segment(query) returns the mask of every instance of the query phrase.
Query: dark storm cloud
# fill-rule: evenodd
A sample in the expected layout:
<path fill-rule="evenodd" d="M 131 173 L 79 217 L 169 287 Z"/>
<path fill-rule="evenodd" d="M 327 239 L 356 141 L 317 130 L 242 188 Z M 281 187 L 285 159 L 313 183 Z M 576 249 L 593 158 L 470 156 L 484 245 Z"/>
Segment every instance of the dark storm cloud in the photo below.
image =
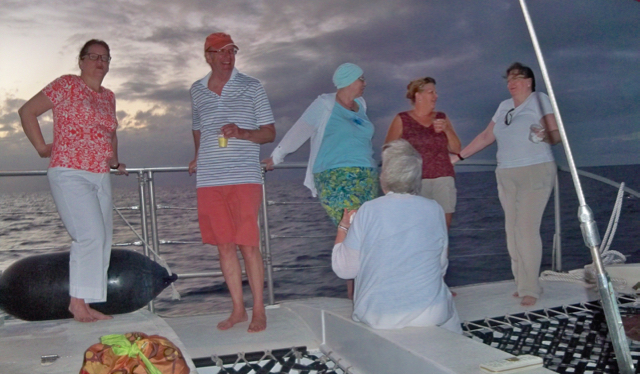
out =
<path fill-rule="evenodd" d="M 156 103 L 186 106 L 190 107 L 189 87 L 191 84 L 183 81 L 171 82 L 164 84 L 159 84 L 153 81 L 132 79 L 122 84 L 118 92 L 118 98 L 121 100 L 138 100 Z"/>
<path fill-rule="evenodd" d="M 4 101 L 4 103 L 0 104 L 0 131 L 7 131 L 12 132 L 16 130 L 19 126 L 20 121 L 18 116 L 17 111 L 24 103 L 27 100 L 12 98 L 14 97 L 7 97 Z"/>
<path fill-rule="evenodd" d="M 2 163 L 0 170 L 22 170 L 46 167 L 47 161 L 39 160 L 36 152 L 33 148 L 24 134 L 21 125 L 18 110 L 27 100 L 9 97 L 0 103 L 0 160 Z M 46 114 L 40 118 L 41 127 L 46 139 L 51 140 L 52 122 L 52 115 Z"/>
<path fill-rule="evenodd" d="M 539 91 L 547 92 L 518 1 L 510 0 L 386 1 L 282 1 L 160 1 L 84 2 L 78 9 L 73 2 L 56 2 L 58 8 L 79 10 L 56 13 L 49 21 L 57 26 L 80 25 L 67 39 L 64 54 L 74 55 L 89 34 L 109 41 L 114 59 L 105 84 L 116 92 L 119 106 L 121 152 L 137 166 L 151 166 L 185 164 L 193 157 L 190 123 L 189 86 L 208 72 L 202 50 L 204 39 L 209 33 L 223 30 L 231 34 L 240 47 L 236 65 L 241 71 L 261 79 L 267 91 L 276 117 L 277 142 L 318 94 L 335 91 L 330 77 L 341 62 L 354 62 L 363 67 L 367 81 L 366 95 L 369 116 L 377 127 L 373 145 L 378 148 L 395 113 L 411 108 L 404 92 L 409 80 L 430 75 L 438 81 L 438 109 L 448 112 L 464 145 L 486 127 L 499 103 L 509 97 L 503 77 L 506 66 L 518 60 L 534 68 Z M 638 135 L 640 84 L 640 45 L 637 22 L 640 3 L 630 0 L 565 2 L 537 0 L 528 4 L 577 164 L 640 162 L 640 144 Z M 48 2 L 33 3 L 11 2 L 0 20 L 17 23 L 26 31 L 29 25 L 24 9 L 51 8 Z M 17 137 L 15 110 L 5 101 L 0 109 L 0 129 Z M 474 160 L 495 159 L 495 147 L 474 156 Z M 306 159 L 309 152 L 306 146 L 297 154 L 287 158 L 288 162 Z M 141 110 L 122 109 L 123 103 L 143 103 Z M 266 157 L 275 144 L 262 147 Z"/>
<path fill-rule="evenodd" d="M 186 166 L 193 157 L 194 150 L 191 132 L 191 116 L 190 107 L 180 106 L 170 106 L 166 107 L 156 107 L 124 116 L 122 121 L 130 126 L 118 136 L 120 146 L 127 150 L 127 165 L 134 167 L 163 166 Z"/>
<path fill-rule="evenodd" d="M 353 21 L 342 28 L 302 40 L 260 46 L 261 51 L 245 57 L 244 53 L 239 58 L 260 58 L 263 67 L 270 67 L 261 71 L 259 77 L 265 84 L 279 121 L 286 120 L 277 127 L 286 129 L 318 94 L 336 90 L 331 83 L 331 74 L 341 62 L 355 62 L 364 68 L 368 86 L 365 96 L 369 105 L 369 115 L 377 127 L 375 145 L 380 145 L 387 127 L 395 113 L 408 108 L 408 102 L 404 97 L 406 84 L 412 79 L 429 75 L 437 78 L 441 95 L 440 104 L 458 120 L 475 122 L 478 107 L 493 107 L 482 116 L 481 126 L 486 124 L 496 106 L 506 93 L 500 75 L 512 58 L 505 58 L 500 51 L 527 33 L 524 25 L 519 26 L 520 35 L 499 33 L 490 17 L 469 17 L 484 13 L 479 5 L 467 7 L 460 5 L 461 12 L 447 12 L 420 1 L 413 4 L 385 4 L 386 10 L 374 14 L 364 22 Z M 517 13 L 517 8 L 499 5 L 493 13 Z M 492 88 L 493 96 L 486 95 L 488 85 Z M 497 18 L 509 18 L 510 14 L 497 14 Z M 468 104 L 484 99 L 479 105 Z M 487 34 L 496 34 L 493 38 L 487 39 Z M 480 132 L 479 126 L 471 131 Z M 280 131 L 278 139 L 284 134 Z"/>

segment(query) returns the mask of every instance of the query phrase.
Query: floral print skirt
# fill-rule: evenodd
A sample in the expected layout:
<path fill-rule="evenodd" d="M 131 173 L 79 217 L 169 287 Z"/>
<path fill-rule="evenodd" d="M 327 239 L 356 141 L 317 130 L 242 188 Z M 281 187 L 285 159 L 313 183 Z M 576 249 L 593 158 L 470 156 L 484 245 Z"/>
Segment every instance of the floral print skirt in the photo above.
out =
<path fill-rule="evenodd" d="M 341 167 L 327 170 L 314 174 L 314 181 L 321 204 L 335 225 L 337 226 L 342 218 L 345 208 L 350 210 L 357 209 L 364 203 L 377 197 L 379 193 L 379 181 L 377 169 L 369 167 Z"/>

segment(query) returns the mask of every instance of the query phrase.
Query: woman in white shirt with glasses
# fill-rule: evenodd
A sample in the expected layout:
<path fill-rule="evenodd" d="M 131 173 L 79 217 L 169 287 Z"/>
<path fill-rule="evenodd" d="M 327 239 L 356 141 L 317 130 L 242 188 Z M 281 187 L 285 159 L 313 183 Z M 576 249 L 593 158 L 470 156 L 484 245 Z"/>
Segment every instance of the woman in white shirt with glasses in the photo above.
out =
<path fill-rule="evenodd" d="M 507 86 L 512 98 L 504 101 L 500 104 L 487 128 L 457 155 L 451 155 L 451 161 L 456 162 L 469 157 L 497 141 L 497 163 L 496 176 L 500 201 L 505 214 L 505 226 L 508 249 L 517 290 L 513 296 L 521 299 L 521 305 L 526 306 L 534 305 L 542 292 L 538 279 L 542 255 L 542 243 L 540 235 L 540 228 L 542 217 L 555 181 L 557 169 L 550 146 L 561 141 L 560 136 L 549 98 L 545 93 L 535 92 L 535 76 L 530 68 L 519 63 L 513 63 L 506 71 Z"/>

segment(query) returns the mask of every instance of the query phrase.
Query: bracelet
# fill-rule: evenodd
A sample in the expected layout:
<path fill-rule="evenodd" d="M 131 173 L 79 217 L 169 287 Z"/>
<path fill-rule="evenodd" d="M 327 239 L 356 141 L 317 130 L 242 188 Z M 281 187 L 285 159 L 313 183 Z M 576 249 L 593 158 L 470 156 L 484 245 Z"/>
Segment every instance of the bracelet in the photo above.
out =
<path fill-rule="evenodd" d="M 348 228 L 344 226 L 339 224 L 338 227 L 338 229 L 342 229 L 343 231 L 348 232 L 349 228 Z"/>
<path fill-rule="evenodd" d="M 459 157 L 460 161 L 462 161 L 466 159 L 462 157 L 460 153 L 458 153 L 457 156 Z"/>
<path fill-rule="evenodd" d="M 120 163 L 119 163 L 115 166 L 110 166 L 111 169 L 116 170 L 120 167 Z"/>

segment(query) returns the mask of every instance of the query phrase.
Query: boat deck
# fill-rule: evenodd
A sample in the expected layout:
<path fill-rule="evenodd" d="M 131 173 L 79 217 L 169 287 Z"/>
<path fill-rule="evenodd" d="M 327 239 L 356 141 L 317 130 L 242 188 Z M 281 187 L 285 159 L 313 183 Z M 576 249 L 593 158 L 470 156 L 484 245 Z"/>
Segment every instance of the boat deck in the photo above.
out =
<path fill-rule="evenodd" d="M 305 321 L 296 313 L 286 307 L 297 302 L 287 302 L 267 309 L 267 315 L 269 324 L 266 333 L 250 334 L 246 332 L 249 322 L 242 323 L 227 331 L 216 330 L 216 324 L 229 316 L 225 313 L 188 317 L 166 318 L 167 322 L 183 340 L 192 357 L 203 357 L 215 354 L 220 356 L 240 352 L 248 352 L 296 346 L 306 346 L 310 349 L 317 348 L 318 343 L 310 332 L 305 333 Z M 542 282 L 545 292 L 536 305 L 529 307 L 522 307 L 519 303 L 519 299 L 511 296 L 516 289 L 513 280 L 452 288 L 458 295 L 454 298 L 461 321 L 474 321 L 486 318 L 518 313 L 579 303 L 599 299 L 597 292 L 574 283 L 562 282 Z M 299 302 L 308 306 L 320 308 L 346 319 L 351 319 L 352 305 L 347 299 L 317 298 Z M 289 345 L 283 344 L 290 341 Z"/>
<path fill-rule="evenodd" d="M 495 317 L 501 315 L 511 315 L 536 310 L 580 303 L 600 299 L 596 288 L 589 289 L 578 283 L 555 281 L 556 282 L 541 281 L 544 292 L 535 305 L 530 307 L 524 307 L 520 305 L 520 299 L 512 296 L 516 289 L 514 281 L 506 281 L 478 284 L 452 288 L 458 295 L 454 298 L 461 321 L 474 321 L 490 317 Z"/>
<path fill-rule="evenodd" d="M 227 317 L 227 313 L 169 318 L 163 319 L 144 310 L 129 314 L 114 316 L 114 320 L 87 324 L 79 323 L 72 320 L 29 322 L 10 320 L 0 327 L 0 373 L 68 373 L 80 371 L 84 350 L 97 342 L 102 335 L 135 331 L 165 336 L 178 345 L 188 359 L 235 354 L 242 352 L 254 352 L 304 346 L 310 351 L 332 351 L 352 373 L 381 373 L 390 368 L 406 372 L 479 373 L 479 363 L 507 358 L 511 355 L 473 340 L 436 327 L 420 328 L 408 328 L 392 331 L 374 330 L 351 320 L 352 306 L 350 300 L 331 298 L 316 298 L 285 302 L 267 309 L 268 329 L 261 333 L 247 334 L 248 322 L 242 323 L 227 331 L 216 330 L 217 323 Z M 454 288 L 458 295 L 454 299 L 462 320 L 470 321 L 583 302 L 598 299 L 598 294 L 578 284 L 563 282 L 544 282 L 545 293 L 535 306 L 526 308 L 519 305 L 519 299 L 512 297 L 515 287 L 512 281 L 506 281 Z M 60 355 L 58 360 L 47 366 L 41 365 L 41 355 Z M 545 373 L 550 371 L 541 368 L 528 371 L 532 373 Z"/>
<path fill-rule="evenodd" d="M 16 320 L 9 320 L 0 326 L 0 374 L 35 374 L 39 373 L 54 374 L 61 374 L 78 373 L 83 364 L 84 352 L 92 345 L 100 342 L 100 336 L 114 334 L 124 334 L 130 332 L 143 332 L 149 335 L 160 335 L 166 337 L 180 348 L 191 368 L 196 370 L 188 352 L 176 334 L 163 319 L 145 309 L 141 309 L 133 313 L 119 315 L 115 315 L 112 320 L 93 323 L 83 323 L 77 322 L 72 319 L 31 322 Z M 60 357 L 49 364 L 42 364 L 41 356 L 56 355 Z"/>

